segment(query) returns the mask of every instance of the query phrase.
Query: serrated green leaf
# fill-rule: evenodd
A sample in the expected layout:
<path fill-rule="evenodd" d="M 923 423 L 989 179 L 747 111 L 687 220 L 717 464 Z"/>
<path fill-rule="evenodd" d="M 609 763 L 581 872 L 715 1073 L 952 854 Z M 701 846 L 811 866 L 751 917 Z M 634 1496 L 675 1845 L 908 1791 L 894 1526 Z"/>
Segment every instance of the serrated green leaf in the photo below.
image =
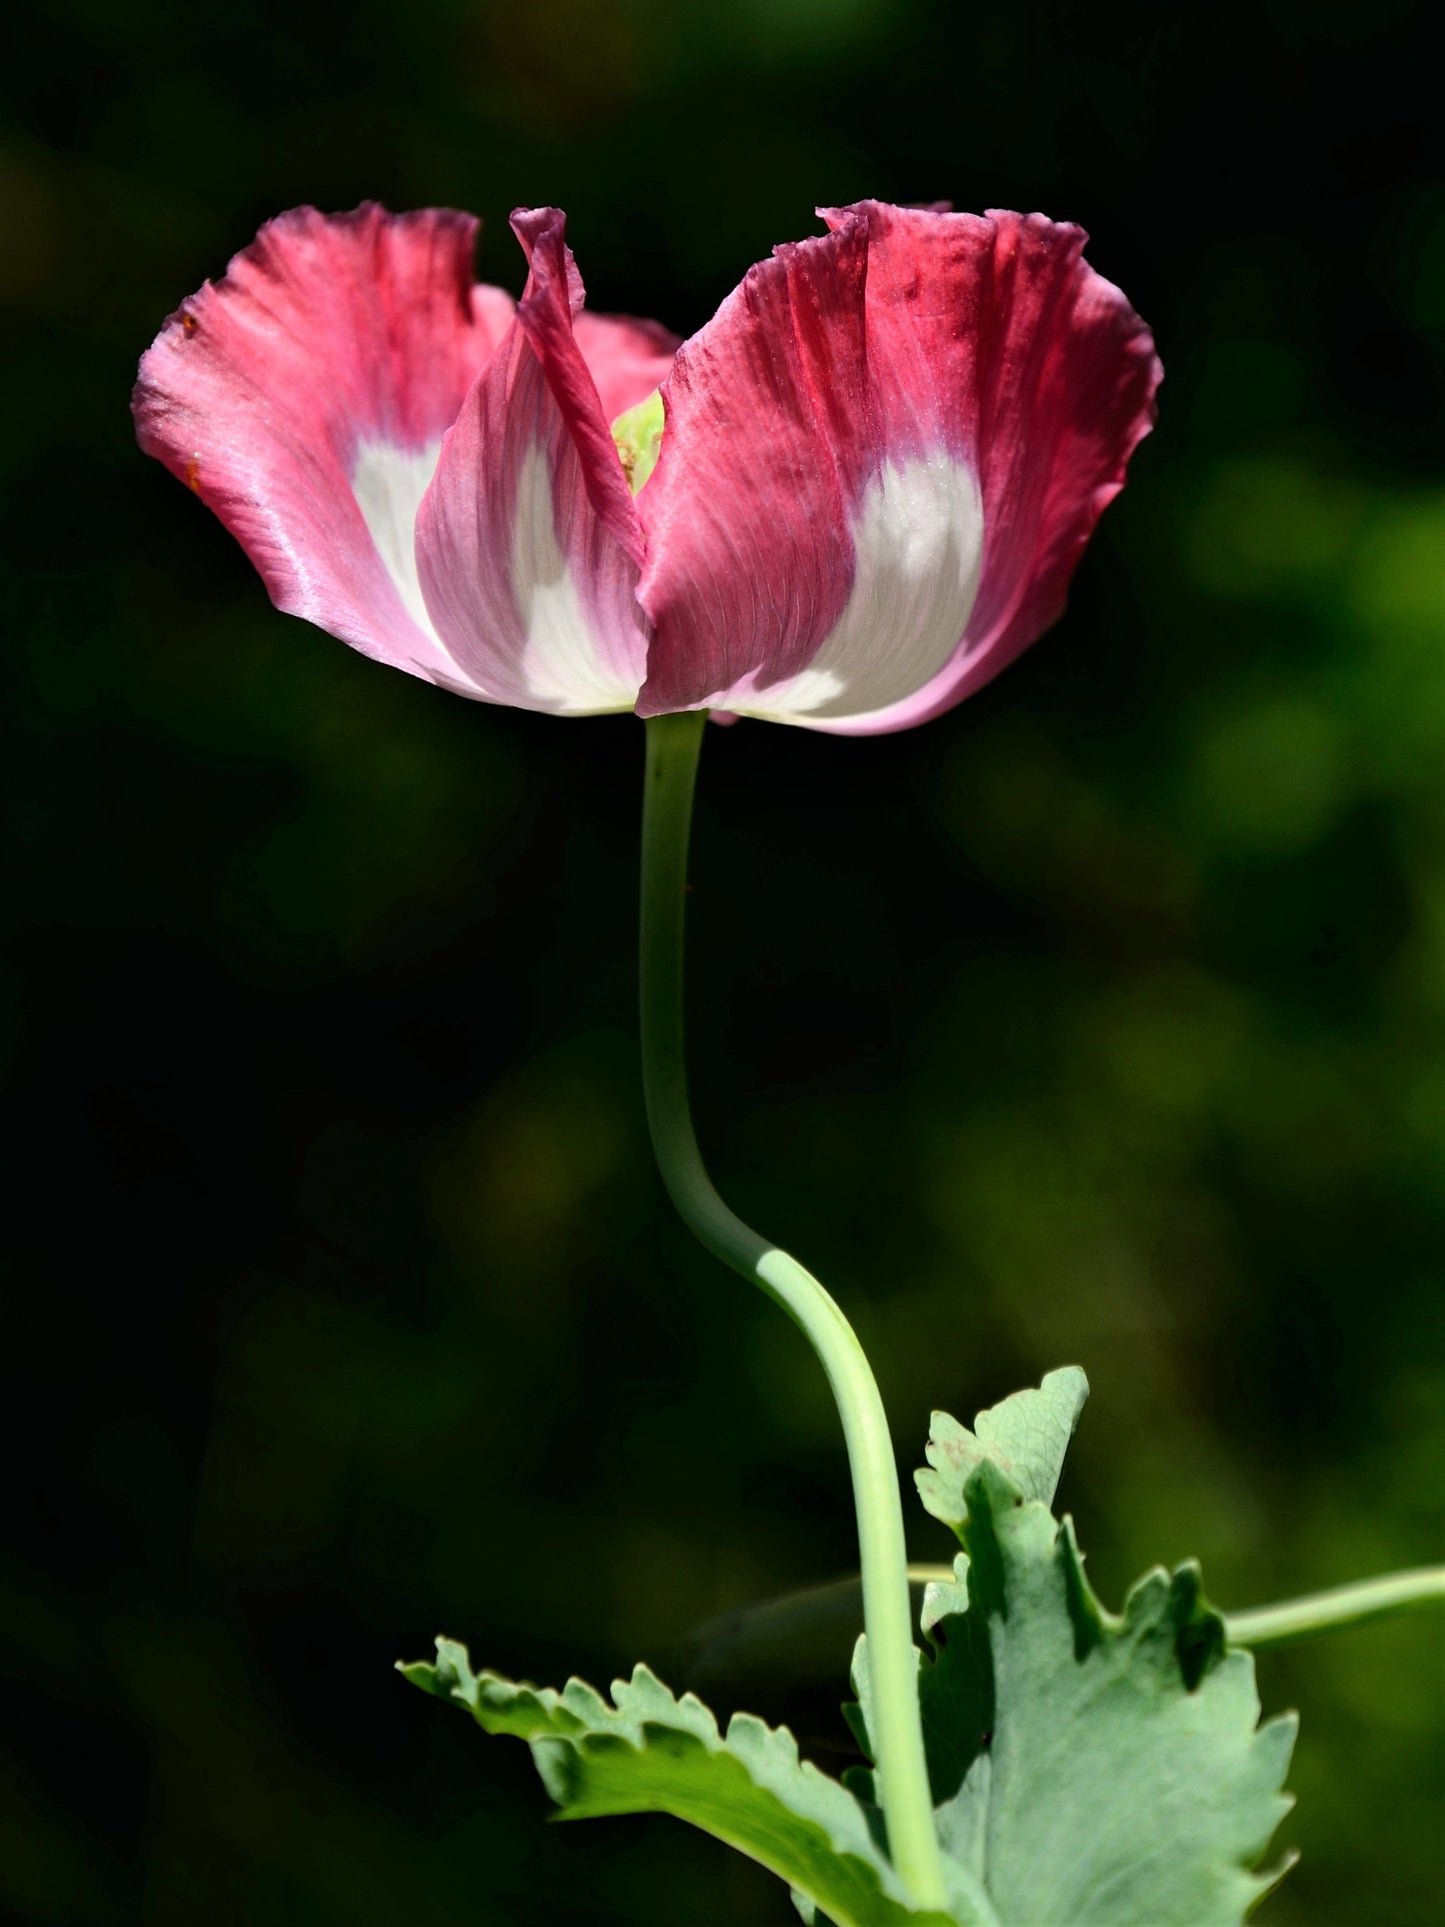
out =
<path fill-rule="evenodd" d="M 875 1842 L 865 1808 L 842 1786 L 799 1758 L 796 1743 L 786 1729 L 772 1729 L 748 1714 L 735 1715 L 722 1736 L 711 1713 L 691 1694 L 679 1700 L 644 1666 L 612 1687 L 612 1702 L 576 1679 L 560 1693 L 473 1671 L 465 1647 L 442 1638 L 435 1665 L 419 1662 L 400 1669 L 415 1685 L 468 1708 L 484 1730 L 527 1740 L 547 1790 L 567 1819 L 646 1811 L 666 1811 L 707 1831 L 779 1873 L 800 1900 L 842 1927 L 957 1927 L 946 1914 L 910 1910 L 887 1858 Z"/>
<path fill-rule="evenodd" d="M 1131 1590 L 1120 1617 L 1106 1612 L 1089 1587 L 1070 1523 L 1059 1523 L 988 1458 L 964 1486 L 967 1553 L 956 1558 L 953 1582 L 928 1588 L 923 1622 L 935 1654 L 921 1669 L 920 1692 L 940 1838 L 951 1863 L 979 1884 L 1001 1927 L 1236 1927 L 1277 1876 L 1252 1872 L 1291 1802 L 1281 1791 L 1296 1731 L 1292 1715 L 1260 1725 L 1252 1657 L 1226 1647 L 1223 1622 L 1202 1596 L 1197 1566 L 1149 1573 Z M 867 1724 L 866 1641 L 854 1674 Z"/>
<path fill-rule="evenodd" d="M 1292 1717 L 1261 1724 L 1251 1656 L 1226 1647 L 1224 1623 L 1203 1598 L 1196 1566 L 1145 1575 L 1117 1617 L 1105 1611 L 1089 1587 L 1071 1528 L 1048 1510 L 1087 1389 L 1081 1372 L 1068 1370 L 980 1416 L 973 1433 L 938 1415 L 920 1490 L 966 1546 L 949 1578 L 926 1588 L 923 1619 L 934 1657 L 920 1661 L 920 1702 L 948 1884 L 948 1915 L 910 1912 L 888 1862 L 868 1769 L 850 1770 L 841 1785 L 801 1762 L 791 1735 L 739 1714 L 722 1737 L 712 1716 L 691 1694 L 679 1701 L 644 1668 L 613 1688 L 612 1703 L 576 1680 L 560 1694 L 472 1672 L 464 1648 L 440 1640 L 437 1665 L 402 1668 L 421 1687 L 468 1706 L 484 1729 L 524 1737 L 564 1818 L 660 1809 L 692 1822 L 769 1866 L 789 1883 L 801 1918 L 825 1927 L 1236 1927 L 1272 1881 L 1253 1870 L 1290 1803 L 1281 1790 L 1295 1734 Z M 854 1725 L 867 1752 L 868 1648 L 860 1639 L 854 1678 L 861 1702 Z"/>
<path fill-rule="evenodd" d="M 926 1454 L 929 1465 L 914 1476 L 925 1509 L 963 1535 L 967 1520 L 966 1488 L 969 1480 L 982 1464 L 990 1461 L 1009 1477 L 1025 1498 L 1051 1507 L 1066 1453 L 1088 1396 L 1087 1378 L 1078 1367 L 1065 1367 L 1046 1374 L 1040 1387 L 1017 1391 L 996 1406 L 977 1415 L 972 1432 L 946 1413 L 934 1412 Z"/>

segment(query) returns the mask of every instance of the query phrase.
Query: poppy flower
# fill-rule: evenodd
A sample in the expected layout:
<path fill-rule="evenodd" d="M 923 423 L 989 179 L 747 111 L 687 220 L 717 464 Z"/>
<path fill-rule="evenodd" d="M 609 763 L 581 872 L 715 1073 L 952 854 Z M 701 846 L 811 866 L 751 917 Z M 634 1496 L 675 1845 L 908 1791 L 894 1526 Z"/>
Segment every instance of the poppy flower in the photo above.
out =
<path fill-rule="evenodd" d="M 1149 424 L 1160 370 L 1148 331 L 1120 292 L 1083 262 L 1083 231 L 1036 215 L 973 215 L 868 202 L 823 214 L 827 233 L 775 249 L 686 343 L 653 322 L 590 314 L 557 210 L 518 211 L 512 224 L 529 261 L 521 300 L 472 280 L 476 221 L 455 211 L 283 214 L 167 322 L 142 362 L 134 403 L 140 443 L 186 481 L 242 543 L 276 603 L 378 659 L 473 698 L 564 714 L 709 708 L 848 734 L 900 729 L 941 712 L 986 682 L 1060 615 L 1073 567 Z"/>

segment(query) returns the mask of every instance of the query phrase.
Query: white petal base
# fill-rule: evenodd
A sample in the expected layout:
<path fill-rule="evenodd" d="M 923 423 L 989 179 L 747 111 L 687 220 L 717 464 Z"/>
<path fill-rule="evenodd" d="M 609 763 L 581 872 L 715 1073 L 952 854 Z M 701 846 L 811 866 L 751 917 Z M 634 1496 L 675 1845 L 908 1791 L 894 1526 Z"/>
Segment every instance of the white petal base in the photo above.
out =
<path fill-rule="evenodd" d="M 525 638 L 521 671 L 537 706 L 557 714 L 589 714 L 631 710 L 635 703 L 641 680 L 632 669 L 618 669 L 607 662 L 595 621 L 586 609 L 558 540 L 551 474 L 544 451 L 536 445 L 525 454 L 518 474 L 512 549 L 512 583 Z"/>
<path fill-rule="evenodd" d="M 419 506 L 437 468 L 441 446 L 440 438 L 422 449 L 408 450 L 386 442 L 362 443 L 354 459 L 350 484 L 376 548 L 396 584 L 406 610 L 427 634 L 434 633 L 422 594 L 415 555 L 415 527 Z"/>
<path fill-rule="evenodd" d="M 949 660 L 962 640 L 977 593 L 983 553 L 983 509 L 976 479 L 967 465 L 943 453 L 887 465 L 868 487 L 852 529 L 857 573 L 841 617 L 806 669 L 783 682 L 759 689 L 754 678 L 712 700 L 723 709 L 772 721 L 806 723 L 861 718 L 904 700 L 928 683 Z"/>

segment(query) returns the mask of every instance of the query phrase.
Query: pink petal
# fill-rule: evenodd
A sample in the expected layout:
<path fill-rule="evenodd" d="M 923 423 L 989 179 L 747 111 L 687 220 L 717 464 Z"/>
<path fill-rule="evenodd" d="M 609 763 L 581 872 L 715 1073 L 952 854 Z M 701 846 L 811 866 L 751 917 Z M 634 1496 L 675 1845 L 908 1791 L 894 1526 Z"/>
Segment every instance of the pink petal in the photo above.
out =
<path fill-rule="evenodd" d="M 920 420 L 937 419 L 947 437 L 949 405 L 962 388 L 971 435 L 959 443 L 979 479 L 985 541 L 978 593 L 961 643 L 933 677 L 890 707 L 816 725 L 860 734 L 905 727 L 937 714 L 988 682 L 1063 614 L 1069 580 L 1103 510 L 1124 485 L 1129 456 L 1154 424 L 1154 397 L 1163 374 L 1150 332 L 1119 289 L 1083 262 L 1086 234 L 1079 227 L 992 209 L 985 217 L 933 214 L 869 204 L 869 340 L 912 341 L 913 354 L 885 352 L 874 359 L 893 391 L 885 408 L 916 408 Z M 946 292 L 965 315 L 969 339 L 965 354 L 933 298 Z M 826 217 L 844 223 L 855 209 Z"/>
<path fill-rule="evenodd" d="M 1069 576 L 1102 509 L 1122 484 L 1128 455 L 1150 425 L 1159 369 L 1147 331 L 1119 292 L 1082 263 L 1083 233 L 1030 215 L 971 216 L 869 203 L 828 216 L 832 233 L 838 276 L 797 275 L 798 250 L 779 250 L 681 353 L 665 393 L 669 420 L 658 471 L 640 501 L 651 547 L 641 595 L 658 631 L 640 707 L 644 713 L 716 702 L 727 708 L 846 733 L 896 729 L 938 713 L 994 675 L 1061 613 Z M 842 270 L 861 245 L 866 269 L 861 336 L 854 288 Z M 793 575 L 812 531 L 818 557 L 812 578 Z M 771 524 L 784 569 L 770 569 L 762 533 Z"/>
<path fill-rule="evenodd" d="M 140 443 L 189 485 L 241 541 L 278 607 L 312 621 L 370 655 L 426 678 L 477 694 L 430 628 L 416 578 L 411 528 L 444 434 L 510 321 L 513 303 L 501 290 L 473 286 L 472 263 L 477 222 L 467 214 L 437 209 L 395 216 L 372 204 L 329 218 L 305 207 L 272 220 L 215 285 L 208 283 L 169 320 L 142 362 L 133 404 Z"/>
<path fill-rule="evenodd" d="M 632 708 L 643 675 L 648 637 L 634 598 L 643 544 L 640 524 L 577 332 L 583 289 L 564 239 L 564 217 L 553 209 L 514 214 L 513 224 L 530 258 L 529 278 L 509 335 L 473 387 L 447 440 L 417 521 L 417 562 L 426 604 L 438 634 L 477 686 L 495 701 L 559 713 L 593 713 Z M 607 338 L 608 378 L 633 383 L 643 378 L 637 353 L 622 357 L 616 335 Z"/>

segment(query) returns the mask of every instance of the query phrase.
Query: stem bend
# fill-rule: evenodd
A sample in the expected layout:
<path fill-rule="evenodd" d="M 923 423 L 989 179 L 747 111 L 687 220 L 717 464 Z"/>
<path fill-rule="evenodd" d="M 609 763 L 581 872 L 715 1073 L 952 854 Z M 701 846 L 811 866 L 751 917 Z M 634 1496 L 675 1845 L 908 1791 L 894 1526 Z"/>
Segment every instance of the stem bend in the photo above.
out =
<path fill-rule="evenodd" d="M 703 1165 L 692 1121 L 686 1084 L 683 1005 L 685 888 L 694 785 L 706 715 L 693 712 L 648 718 L 646 780 L 643 817 L 640 949 L 641 1027 L 644 1091 L 652 1144 L 666 1188 L 685 1223 L 716 1257 L 772 1296 L 804 1331 L 828 1378 L 842 1420 L 855 1498 L 872 1694 L 872 1732 L 879 1798 L 886 1818 L 891 1859 L 914 1907 L 944 1909 L 946 1893 L 922 1736 L 901 1500 L 897 1469 L 881 1395 L 858 1339 L 831 1295 L 801 1264 L 744 1224 L 719 1197 Z"/>

